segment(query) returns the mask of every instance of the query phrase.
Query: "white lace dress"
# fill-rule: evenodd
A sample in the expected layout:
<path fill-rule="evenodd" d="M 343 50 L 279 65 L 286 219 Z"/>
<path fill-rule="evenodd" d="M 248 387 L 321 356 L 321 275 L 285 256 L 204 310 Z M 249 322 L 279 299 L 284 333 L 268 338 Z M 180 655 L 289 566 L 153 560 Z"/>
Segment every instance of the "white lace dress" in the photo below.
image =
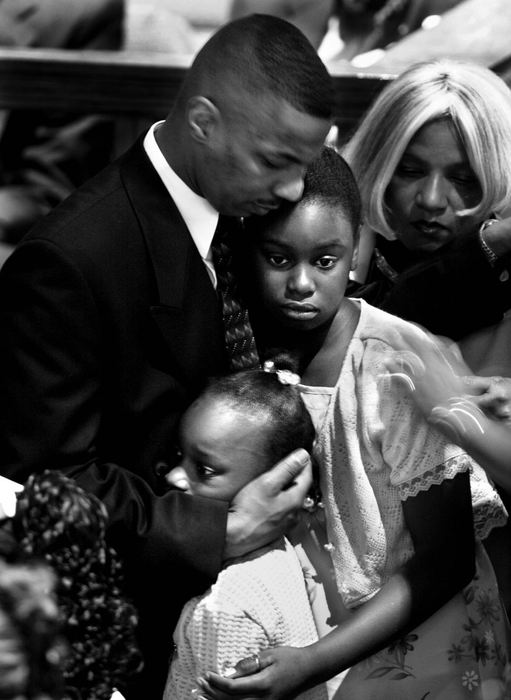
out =
<path fill-rule="evenodd" d="M 385 379 L 384 357 L 400 347 L 400 328 L 405 322 L 361 301 L 359 322 L 347 351 L 336 387 L 301 387 L 304 399 L 312 415 L 318 433 L 317 446 L 329 538 L 337 585 L 346 609 L 353 609 L 370 599 L 397 569 L 413 555 L 413 544 L 404 520 L 402 501 L 462 471 L 470 470 L 475 528 L 477 537 L 477 573 L 471 584 L 422 625 L 387 649 L 363 661 L 351 669 L 341 685 L 336 698 L 350 700 L 419 700 L 504 697 L 502 677 L 508 658 L 508 625 L 491 565 L 480 542 L 494 526 L 505 524 L 506 513 L 501 501 L 482 470 L 459 447 L 449 443 L 440 433 L 427 424 L 402 387 Z"/>

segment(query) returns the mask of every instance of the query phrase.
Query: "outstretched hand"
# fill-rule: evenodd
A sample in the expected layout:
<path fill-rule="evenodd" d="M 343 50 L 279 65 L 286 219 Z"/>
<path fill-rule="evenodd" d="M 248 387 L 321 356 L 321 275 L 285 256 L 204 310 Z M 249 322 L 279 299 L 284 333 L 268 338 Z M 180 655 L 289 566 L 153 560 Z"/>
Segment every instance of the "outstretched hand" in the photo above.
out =
<path fill-rule="evenodd" d="M 381 380 L 397 381 L 407 388 L 418 406 L 427 418 L 435 406 L 446 402 L 453 397 L 473 395 L 481 391 L 467 375 L 470 371 L 461 358 L 442 342 L 431 336 L 419 336 L 414 333 L 402 335 L 400 339 L 401 348 L 393 352 L 385 361 L 386 373 Z"/>
<path fill-rule="evenodd" d="M 396 351 L 386 360 L 387 378 L 400 382 L 409 389 L 414 401 L 428 418 L 435 406 L 446 404 L 453 398 L 468 398 L 491 418 L 511 425 L 511 378 L 503 377 L 489 377 L 473 376 L 463 360 L 441 341 L 431 336 L 420 338 L 412 334 L 402 338 L 402 349 Z"/>
<path fill-rule="evenodd" d="M 288 647 L 279 647 L 262 651 L 259 656 L 259 662 L 255 661 L 253 656 L 246 660 L 240 660 L 235 668 L 235 674 L 228 678 L 212 673 L 207 673 L 204 678 L 197 680 L 201 695 L 208 700 L 227 700 L 236 697 L 241 697 L 246 700 L 253 698 L 262 698 L 266 700 L 290 700 L 308 688 L 307 679 L 308 669 L 307 654 L 304 649 Z"/>
<path fill-rule="evenodd" d="M 235 557 L 254 550 L 272 541 L 289 530 L 296 521 L 312 481 L 311 462 L 310 457 L 305 450 L 299 449 L 290 454 L 270 470 L 248 484 L 235 496 L 229 511 L 224 559 Z"/>

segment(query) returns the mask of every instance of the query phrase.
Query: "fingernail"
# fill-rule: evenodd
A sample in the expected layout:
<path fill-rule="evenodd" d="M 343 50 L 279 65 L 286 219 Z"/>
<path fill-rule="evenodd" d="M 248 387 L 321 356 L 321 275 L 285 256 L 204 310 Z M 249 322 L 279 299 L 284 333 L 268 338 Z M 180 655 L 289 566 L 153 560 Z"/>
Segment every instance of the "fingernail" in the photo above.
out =
<path fill-rule="evenodd" d="M 226 678 L 230 678 L 234 676 L 237 672 L 235 668 L 231 667 L 230 667 L 226 669 L 222 675 Z"/>

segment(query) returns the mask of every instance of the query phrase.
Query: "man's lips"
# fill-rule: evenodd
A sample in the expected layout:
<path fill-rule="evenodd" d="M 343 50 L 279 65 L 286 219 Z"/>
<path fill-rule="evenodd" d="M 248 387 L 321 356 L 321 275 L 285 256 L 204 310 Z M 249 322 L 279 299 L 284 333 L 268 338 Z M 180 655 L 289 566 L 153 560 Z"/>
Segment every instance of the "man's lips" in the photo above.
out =
<path fill-rule="evenodd" d="M 281 202 L 271 201 L 256 201 L 255 206 L 260 210 L 266 211 L 270 211 L 275 209 L 279 207 L 280 203 Z"/>

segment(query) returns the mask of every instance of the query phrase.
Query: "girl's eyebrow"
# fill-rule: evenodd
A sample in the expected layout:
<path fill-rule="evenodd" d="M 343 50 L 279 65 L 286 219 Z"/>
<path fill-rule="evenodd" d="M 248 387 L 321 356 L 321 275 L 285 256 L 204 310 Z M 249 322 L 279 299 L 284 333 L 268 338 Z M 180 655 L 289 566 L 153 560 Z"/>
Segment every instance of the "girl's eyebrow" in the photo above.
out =
<path fill-rule="evenodd" d="M 344 242 L 343 242 L 336 238 L 327 241 L 317 242 L 319 243 L 312 248 L 315 250 L 320 250 L 328 248 L 332 248 L 345 249 L 348 245 Z M 278 246 L 285 249 L 290 249 L 294 247 L 292 243 L 283 242 L 276 238 L 267 237 L 261 240 L 261 245 L 265 245 L 265 244 Z"/>

